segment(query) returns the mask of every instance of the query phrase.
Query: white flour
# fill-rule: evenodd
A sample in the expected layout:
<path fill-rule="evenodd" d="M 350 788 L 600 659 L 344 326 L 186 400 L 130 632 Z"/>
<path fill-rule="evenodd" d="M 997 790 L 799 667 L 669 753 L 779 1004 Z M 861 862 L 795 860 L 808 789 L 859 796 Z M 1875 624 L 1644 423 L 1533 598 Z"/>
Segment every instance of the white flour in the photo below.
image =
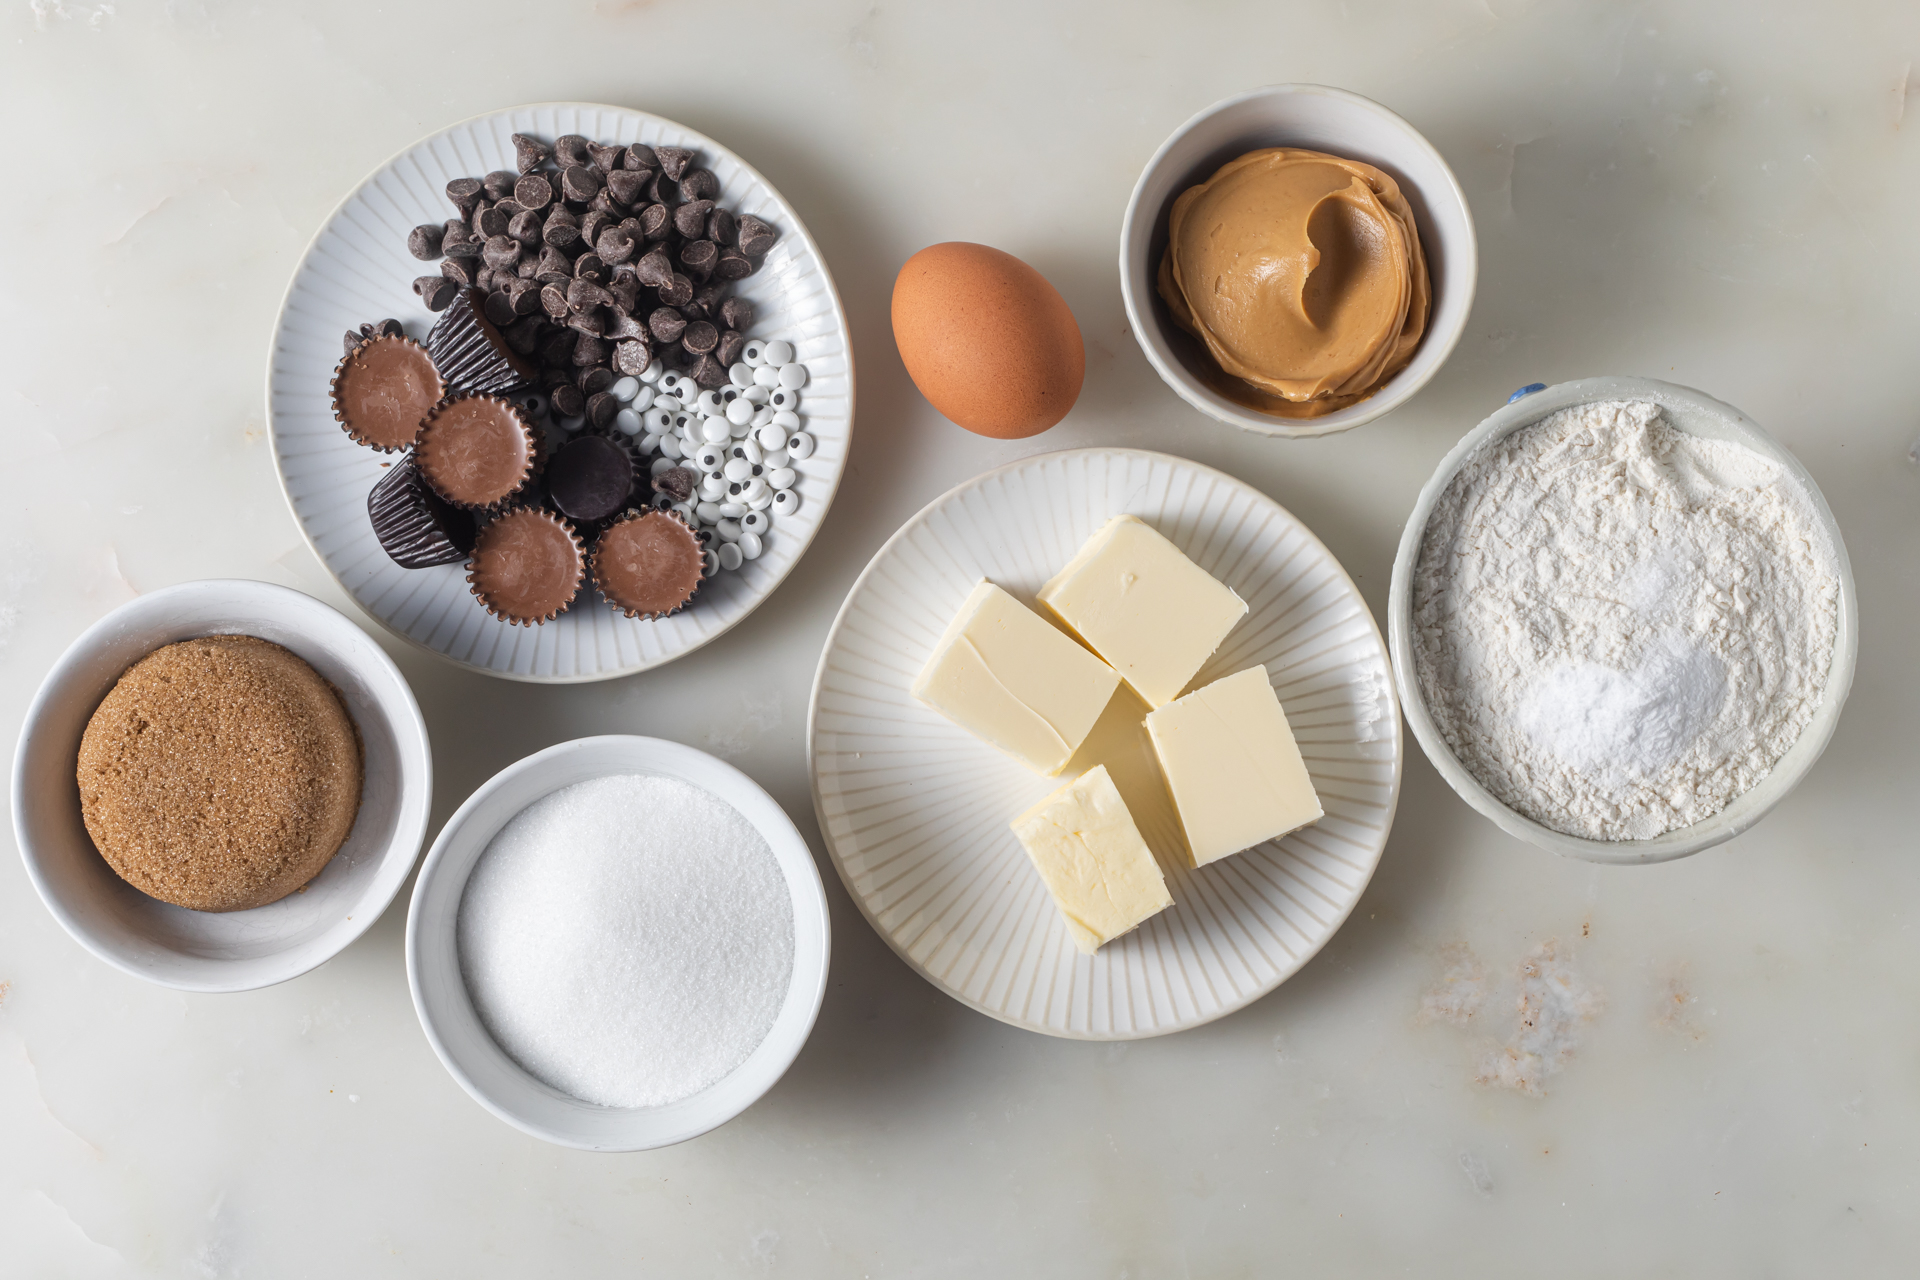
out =
<path fill-rule="evenodd" d="M 1561 833 L 1610 840 L 1649 838 L 1708 817 L 1762 780 L 1797 738 L 1820 702 L 1836 638 L 1838 583 L 1835 557 L 1800 487 L 1769 460 L 1739 445 L 1684 435 L 1664 423 L 1655 404 L 1608 401 L 1564 410 L 1483 450 L 1457 473 L 1429 519 L 1413 584 L 1414 652 L 1423 695 L 1442 735 L 1465 766 L 1501 801 Z"/>

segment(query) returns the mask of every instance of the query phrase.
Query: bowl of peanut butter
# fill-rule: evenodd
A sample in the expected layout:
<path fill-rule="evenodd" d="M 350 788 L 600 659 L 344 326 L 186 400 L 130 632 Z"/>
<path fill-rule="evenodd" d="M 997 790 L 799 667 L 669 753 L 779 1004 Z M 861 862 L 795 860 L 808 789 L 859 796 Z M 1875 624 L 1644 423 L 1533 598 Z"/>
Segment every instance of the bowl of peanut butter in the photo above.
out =
<path fill-rule="evenodd" d="M 1215 419 L 1268 436 L 1314 436 L 1343 431 L 1380 417 L 1411 397 L 1438 371 L 1464 331 L 1477 276 L 1477 248 L 1471 214 L 1460 186 L 1438 151 L 1398 115 L 1364 97 L 1322 85 L 1275 85 L 1227 98 L 1192 117 L 1159 148 L 1136 183 L 1123 222 L 1120 251 L 1122 289 L 1131 328 L 1157 372 L 1183 399 Z"/>

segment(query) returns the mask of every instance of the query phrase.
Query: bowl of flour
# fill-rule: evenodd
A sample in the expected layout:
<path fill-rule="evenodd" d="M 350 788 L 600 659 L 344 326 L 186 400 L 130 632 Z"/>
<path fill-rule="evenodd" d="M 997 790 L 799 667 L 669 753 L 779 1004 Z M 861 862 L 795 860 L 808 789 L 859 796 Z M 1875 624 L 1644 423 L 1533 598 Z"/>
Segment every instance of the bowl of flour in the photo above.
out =
<path fill-rule="evenodd" d="M 1565 383 L 1517 398 L 1466 435 L 1424 487 L 1400 543 L 1389 594 L 1389 638 L 1394 674 L 1413 733 L 1452 788 L 1505 831 L 1549 851 L 1602 863 L 1648 863 L 1682 857 L 1723 842 L 1757 822 L 1805 776 L 1831 737 L 1852 679 L 1857 643 L 1857 603 L 1844 545 L 1831 512 L 1805 467 L 1736 409 L 1693 390 L 1644 378 L 1608 377 Z"/>
<path fill-rule="evenodd" d="M 559 1145 L 606 1152 L 648 1149 L 692 1138 L 728 1121 L 763 1096 L 793 1062 L 811 1031 L 824 995 L 830 937 L 825 893 L 807 844 L 777 802 L 736 767 L 684 745 L 638 736 L 603 736 L 562 743 L 512 764 L 480 787 L 449 819 L 421 867 L 409 913 L 406 949 L 410 986 L 423 1029 L 441 1062 L 475 1100 L 517 1129 Z"/>

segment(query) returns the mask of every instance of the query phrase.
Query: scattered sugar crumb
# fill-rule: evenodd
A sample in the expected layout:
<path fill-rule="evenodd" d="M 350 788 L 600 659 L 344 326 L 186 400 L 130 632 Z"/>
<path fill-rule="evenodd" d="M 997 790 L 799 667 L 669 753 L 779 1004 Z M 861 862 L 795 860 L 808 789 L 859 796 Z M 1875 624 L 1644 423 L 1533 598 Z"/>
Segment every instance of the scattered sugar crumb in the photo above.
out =
<path fill-rule="evenodd" d="M 1698 997 L 1691 992 L 1683 965 L 1662 985 L 1656 1001 L 1655 1025 L 1675 1032 L 1696 1043 L 1705 1040 L 1705 1032 L 1694 1019 L 1694 1007 L 1698 1002 Z"/>
<path fill-rule="evenodd" d="M 1545 1096 L 1544 1081 L 1568 1064 L 1581 1041 L 1581 1030 L 1604 1006 L 1604 996 L 1581 983 L 1566 961 L 1559 958 L 1557 941 L 1549 940 L 1536 947 L 1520 964 L 1515 1030 L 1507 1043 L 1486 1055 L 1475 1077 L 1479 1082 L 1515 1090 L 1533 1096 Z"/>
<path fill-rule="evenodd" d="M 1440 956 L 1446 967 L 1439 982 L 1422 996 L 1417 1018 L 1420 1023 L 1445 1022 L 1457 1026 L 1467 1024 L 1485 1003 L 1485 968 L 1466 943 L 1450 943 L 1440 949 Z"/>

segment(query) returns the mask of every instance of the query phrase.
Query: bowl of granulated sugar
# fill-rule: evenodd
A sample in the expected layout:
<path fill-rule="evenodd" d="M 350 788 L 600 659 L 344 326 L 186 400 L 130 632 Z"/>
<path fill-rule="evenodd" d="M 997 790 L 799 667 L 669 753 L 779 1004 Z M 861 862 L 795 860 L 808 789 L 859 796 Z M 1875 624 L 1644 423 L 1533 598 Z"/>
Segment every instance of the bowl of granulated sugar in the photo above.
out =
<path fill-rule="evenodd" d="M 1600 863 L 1641 864 L 1687 856 L 1728 840 L 1760 821 L 1808 774 L 1834 732 L 1852 680 L 1859 632 L 1855 589 L 1839 527 L 1813 479 L 1793 455 L 1734 407 L 1688 388 L 1644 378 L 1608 377 L 1523 389 L 1460 441 L 1422 491 L 1399 546 L 1389 592 L 1389 639 L 1394 676 L 1409 724 L 1430 760 L 1460 796 L 1508 833 L 1549 851 Z"/>
<path fill-rule="evenodd" d="M 695 749 L 650 737 L 606 736 L 569 741 L 520 760 L 482 785 L 449 820 L 422 865 L 410 908 L 406 946 L 409 981 L 421 1026 L 444 1066 L 476 1101 L 507 1123 L 548 1142 L 586 1150 L 636 1151 L 684 1141 L 721 1125 L 760 1099 L 792 1064 L 812 1029 L 824 995 L 830 934 L 825 892 L 807 845 L 778 803 L 739 769 Z"/>

